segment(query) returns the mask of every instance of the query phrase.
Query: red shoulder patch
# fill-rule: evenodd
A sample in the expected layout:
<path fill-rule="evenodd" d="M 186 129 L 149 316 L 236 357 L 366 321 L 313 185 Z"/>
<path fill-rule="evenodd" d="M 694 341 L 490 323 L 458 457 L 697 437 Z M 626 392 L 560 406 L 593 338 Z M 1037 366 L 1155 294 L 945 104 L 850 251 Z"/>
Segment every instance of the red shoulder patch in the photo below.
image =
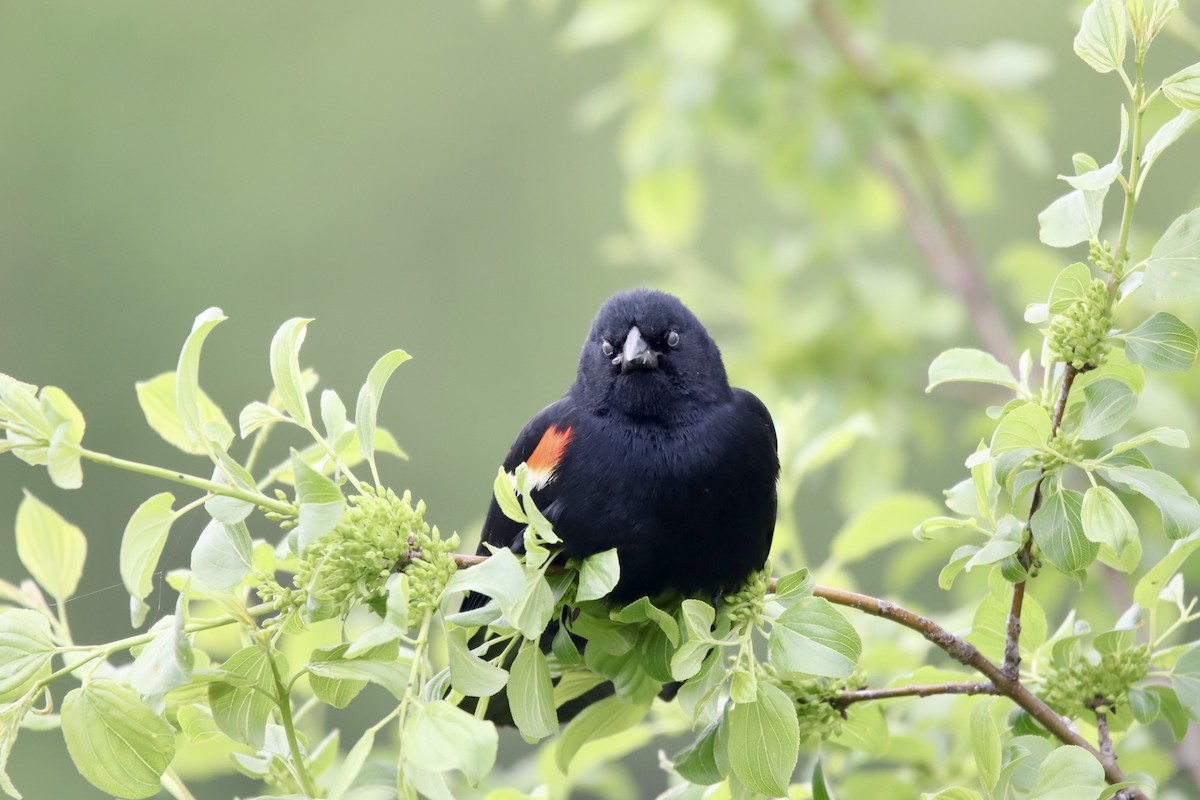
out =
<path fill-rule="evenodd" d="M 536 485 L 540 487 L 549 481 L 561 460 L 567 446 L 573 437 L 572 428 L 568 427 L 561 429 L 552 424 L 546 431 L 533 452 L 526 461 L 527 466 Z"/>

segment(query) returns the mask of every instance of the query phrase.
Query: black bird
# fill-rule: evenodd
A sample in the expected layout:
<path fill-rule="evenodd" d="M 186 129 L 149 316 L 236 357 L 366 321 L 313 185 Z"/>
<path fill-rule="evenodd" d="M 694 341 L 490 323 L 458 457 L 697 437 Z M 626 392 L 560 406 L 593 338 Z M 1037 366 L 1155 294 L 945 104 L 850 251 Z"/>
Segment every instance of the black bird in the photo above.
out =
<path fill-rule="evenodd" d="M 779 465 L 775 430 L 768 409 L 751 392 L 730 387 L 719 351 L 701 322 L 674 295 L 642 289 L 615 294 L 601 308 L 583 345 L 576 379 L 563 397 L 534 416 L 517 438 L 502 465 L 510 473 L 523 461 L 529 466 L 533 499 L 560 535 L 565 557 L 582 557 L 617 547 L 621 578 L 607 600 L 618 605 L 670 591 L 707 598 L 738 589 L 752 571 L 763 566 L 769 552 L 775 522 Z M 521 552 L 523 526 L 504 515 L 493 497 L 485 519 L 479 554 L 489 553 L 484 543 Z M 488 599 L 477 594 L 467 597 L 463 610 L 481 605 Z"/>

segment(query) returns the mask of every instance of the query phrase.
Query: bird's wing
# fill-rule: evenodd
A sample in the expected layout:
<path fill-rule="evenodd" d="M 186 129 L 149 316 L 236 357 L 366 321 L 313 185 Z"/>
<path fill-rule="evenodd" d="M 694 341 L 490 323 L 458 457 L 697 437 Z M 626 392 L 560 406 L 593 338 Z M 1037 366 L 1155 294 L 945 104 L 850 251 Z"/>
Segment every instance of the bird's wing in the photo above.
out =
<path fill-rule="evenodd" d="M 502 464 L 504 471 L 511 473 L 522 463 L 527 463 L 530 472 L 529 483 L 540 488 L 537 499 L 543 510 L 552 499 L 552 491 L 548 485 L 559 462 L 573 435 L 571 420 L 574 410 L 574 404 L 569 397 L 564 397 L 539 412 L 521 431 Z M 477 555 L 487 555 L 491 552 L 486 545 L 519 549 L 524 525 L 511 519 L 504 514 L 494 496 L 490 500 L 482 531 Z M 463 600 L 462 611 L 482 606 L 489 598 L 473 592 Z"/>
<path fill-rule="evenodd" d="M 762 423 L 768 430 L 776 451 L 778 450 L 778 440 L 772 417 L 764 403 L 755 395 L 747 390 L 733 387 L 735 405 L 739 411 L 749 415 L 757 421 Z"/>

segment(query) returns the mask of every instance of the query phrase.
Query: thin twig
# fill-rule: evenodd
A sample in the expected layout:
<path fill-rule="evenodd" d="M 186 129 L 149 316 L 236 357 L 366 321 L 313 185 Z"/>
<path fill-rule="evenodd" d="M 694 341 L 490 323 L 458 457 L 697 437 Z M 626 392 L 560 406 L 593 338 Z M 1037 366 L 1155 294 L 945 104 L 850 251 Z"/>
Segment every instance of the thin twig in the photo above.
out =
<path fill-rule="evenodd" d="M 844 61 L 867 87 L 887 116 L 924 191 L 918 191 L 904 171 L 881 152 L 874 153 L 872 160 L 900 197 L 909 230 L 937 279 L 966 302 L 973 322 L 986 347 L 1003 362 L 1015 365 L 1013 340 L 1007 324 L 992 298 L 991 291 L 983 277 L 984 269 L 974 247 L 965 221 L 955 206 L 928 144 L 879 66 L 858 44 L 853 31 L 833 4 L 826 0 L 813 0 L 813 16 Z M 921 197 L 928 196 L 928 205 Z"/>
<path fill-rule="evenodd" d="M 925 697 L 939 695 L 962 695 L 997 694 L 996 687 L 990 682 L 963 682 L 955 683 L 911 685 L 891 688 L 854 690 L 846 691 L 829 701 L 830 705 L 840 709 L 859 702 L 908 697 Z"/>
<path fill-rule="evenodd" d="M 1019 680 L 1020 659 L 1019 642 L 1024 597 L 1026 586 L 1026 579 L 1014 585 L 1012 601 L 1007 622 L 1003 669 L 1012 681 Z M 1035 487 L 1026 528 L 1026 540 L 1018 556 L 1019 563 L 1027 574 L 1031 566 L 1034 540 L 1032 532 L 1032 518 L 1040 507 L 1043 497 L 1043 480 L 1039 479 Z M 1051 437 L 1055 434 L 1061 426 L 1070 392 L 1079 369 L 1068 363 L 1065 368 L 1060 389 L 1051 420 Z"/>

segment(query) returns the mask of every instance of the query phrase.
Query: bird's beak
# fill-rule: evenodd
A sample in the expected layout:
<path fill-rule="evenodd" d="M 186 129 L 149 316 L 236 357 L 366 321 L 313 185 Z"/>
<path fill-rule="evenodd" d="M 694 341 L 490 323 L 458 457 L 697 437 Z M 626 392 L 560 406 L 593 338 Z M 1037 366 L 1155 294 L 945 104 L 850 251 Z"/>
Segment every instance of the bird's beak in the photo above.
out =
<path fill-rule="evenodd" d="M 623 373 L 636 369 L 652 369 L 657 367 L 658 357 L 645 340 L 637 327 L 633 325 L 628 334 L 622 349 L 621 368 Z"/>

